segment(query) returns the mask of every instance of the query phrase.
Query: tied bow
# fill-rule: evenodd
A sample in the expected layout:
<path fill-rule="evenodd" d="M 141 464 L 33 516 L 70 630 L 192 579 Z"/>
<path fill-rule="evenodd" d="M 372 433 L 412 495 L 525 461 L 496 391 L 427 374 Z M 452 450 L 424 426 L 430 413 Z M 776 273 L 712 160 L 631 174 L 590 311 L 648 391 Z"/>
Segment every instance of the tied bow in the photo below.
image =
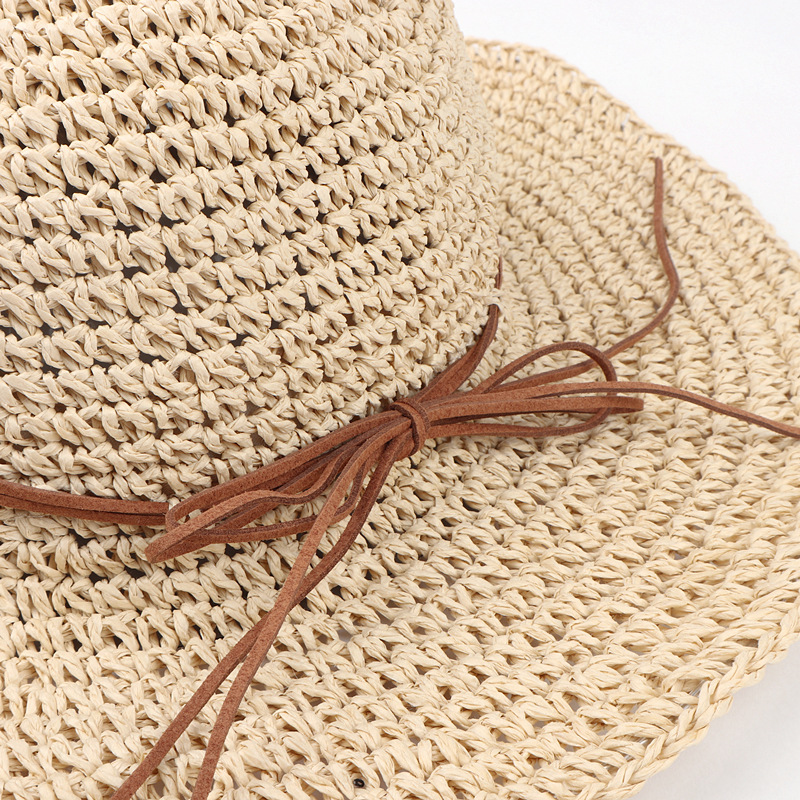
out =
<path fill-rule="evenodd" d="M 618 380 L 610 358 L 636 342 L 662 322 L 677 297 L 679 280 L 667 247 L 663 223 L 663 166 L 656 158 L 653 220 L 658 254 L 669 284 L 669 293 L 660 310 L 646 326 L 604 351 L 583 342 L 567 342 L 544 346 L 517 359 L 468 391 L 459 389 L 480 362 L 497 331 L 500 309 L 490 304 L 487 324 L 472 348 L 415 395 L 395 401 L 383 411 L 352 422 L 305 447 L 254 472 L 204 490 L 170 507 L 163 503 L 97 498 L 29 487 L 0 479 L 0 506 L 131 525 L 165 526 L 166 532 L 144 550 L 151 563 L 173 558 L 210 544 L 270 540 L 305 533 L 300 552 L 271 608 L 213 669 L 143 761 L 114 794 L 111 800 L 130 800 L 225 679 L 241 664 L 211 733 L 191 800 L 206 800 L 212 788 L 214 771 L 242 698 L 290 610 L 305 598 L 342 558 L 357 537 L 394 463 L 419 451 L 427 439 L 454 436 L 519 436 L 539 438 L 586 431 L 600 424 L 610 413 L 642 410 L 643 400 L 626 394 L 656 394 L 684 400 L 794 438 L 800 438 L 800 428 L 776 422 L 687 391 L 653 383 Z M 590 414 L 589 419 L 569 425 L 545 426 L 474 422 L 478 419 L 547 412 Z M 281 505 L 306 503 L 331 490 L 319 513 L 288 521 L 253 527 L 248 524 Z M 589 358 L 577 364 L 510 381 L 517 372 L 543 357 L 561 351 L 576 351 Z M 335 543 L 309 571 L 310 564 L 331 524 L 350 517 Z M 594 365 L 601 369 L 604 381 L 568 382 Z M 502 278 L 502 261 L 495 284 L 499 288 Z M 373 471 L 365 489 L 364 479 Z"/>

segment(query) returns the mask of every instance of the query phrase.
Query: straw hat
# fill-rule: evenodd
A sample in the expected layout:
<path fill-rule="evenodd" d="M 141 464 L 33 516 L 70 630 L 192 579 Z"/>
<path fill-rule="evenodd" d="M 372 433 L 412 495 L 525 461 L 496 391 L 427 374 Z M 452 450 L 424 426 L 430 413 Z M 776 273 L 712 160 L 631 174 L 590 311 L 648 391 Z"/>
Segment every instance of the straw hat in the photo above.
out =
<path fill-rule="evenodd" d="M 784 651 L 800 630 L 800 448 L 792 422 L 800 417 L 799 261 L 731 183 L 574 69 L 535 49 L 462 40 L 447 0 L 80 3 L 9 2 L 0 11 L 0 181 L 0 479 L 0 784 L 2 797 L 49 800 L 170 797 L 503 800 L 623 798 L 699 736 L 733 693 Z M 507 383 L 585 360 L 600 364 L 607 380 L 573 387 L 600 372 L 564 370 L 505 389 L 491 377 L 520 358 Z"/>

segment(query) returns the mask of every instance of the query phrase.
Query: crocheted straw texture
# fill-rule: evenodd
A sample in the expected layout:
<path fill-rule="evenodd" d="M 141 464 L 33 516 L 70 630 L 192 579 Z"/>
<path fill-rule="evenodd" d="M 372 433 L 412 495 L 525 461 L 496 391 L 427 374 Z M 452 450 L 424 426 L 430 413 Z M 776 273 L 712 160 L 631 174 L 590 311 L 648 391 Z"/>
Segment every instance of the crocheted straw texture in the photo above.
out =
<path fill-rule="evenodd" d="M 354 550 L 289 618 L 245 698 L 218 767 L 214 798 L 515 800 L 624 797 L 700 735 L 733 694 L 783 652 L 798 631 L 800 447 L 786 438 L 662 398 L 648 397 L 644 413 L 611 419 L 593 432 L 550 440 L 459 438 L 427 443 L 419 453 L 395 466 Z M 470 385 L 535 345 L 577 337 L 605 346 L 648 320 L 665 289 L 651 231 L 652 155 L 664 157 L 668 240 L 683 282 L 681 298 L 663 328 L 615 360 L 623 376 L 673 383 L 787 421 L 800 417 L 800 301 L 796 292 L 800 263 L 729 182 L 667 137 L 658 134 L 580 73 L 546 54 L 525 48 L 475 43 L 470 53 L 496 129 L 500 235 L 506 258 L 500 331 Z M 0 784 L 11 798 L 107 798 L 141 759 L 205 674 L 270 605 L 299 545 L 294 541 L 212 548 L 154 567 L 141 557 L 151 532 L 2 511 L 2 716 Z M 222 697 L 220 692 L 192 725 L 140 797 L 187 797 Z"/>
<path fill-rule="evenodd" d="M 0 238 L 0 405 L 0 477 L 100 496 L 165 500 L 244 474 L 422 385 L 469 345 L 485 320 L 498 256 L 489 174 L 489 132 L 461 37 L 442 2 L 334 2 L 114 3 L 86 0 L 68 8 L 36 2 L 5 3 L 0 14 L 0 178 L 4 194 Z"/>

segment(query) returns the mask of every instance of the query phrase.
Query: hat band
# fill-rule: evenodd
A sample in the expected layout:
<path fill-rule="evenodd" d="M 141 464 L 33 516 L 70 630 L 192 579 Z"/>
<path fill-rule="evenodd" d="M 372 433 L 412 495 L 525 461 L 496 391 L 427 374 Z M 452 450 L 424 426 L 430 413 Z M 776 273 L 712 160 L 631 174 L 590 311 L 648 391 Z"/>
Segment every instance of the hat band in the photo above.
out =
<path fill-rule="evenodd" d="M 211 544 L 270 540 L 305 533 L 300 552 L 275 600 L 274 606 L 245 634 L 210 673 L 137 768 L 117 790 L 110 800 L 129 800 L 168 753 L 174 743 L 230 673 L 242 663 L 213 727 L 191 800 L 206 800 L 212 788 L 214 771 L 241 700 L 290 610 L 305 598 L 342 558 L 358 535 L 394 463 L 417 452 L 429 438 L 482 435 L 540 438 L 591 430 L 613 413 L 642 410 L 642 399 L 624 394 L 654 394 L 683 400 L 793 438 L 800 438 L 800 427 L 780 423 L 688 391 L 654 383 L 618 380 L 610 358 L 646 335 L 662 322 L 678 295 L 679 279 L 667 247 L 663 221 L 663 169 L 661 159 L 655 159 L 653 222 L 659 258 L 669 283 L 669 295 L 649 324 L 603 351 L 583 342 L 565 342 L 538 348 L 515 360 L 470 390 L 459 388 L 476 369 L 497 331 L 500 308 L 491 303 L 487 323 L 473 346 L 414 396 L 397 400 L 384 411 L 350 423 L 315 442 L 256 471 L 202 491 L 170 507 L 165 503 L 98 498 L 30 487 L 0 479 L 0 506 L 70 517 L 147 526 L 165 526 L 166 532 L 146 547 L 145 556 L 151 563 L 172 558 Z M 590 413 L 589 419 L 569 425 L 543 426 L 474 422 L 478 419 L 545 412 Z M 281 505 L 303 505 L 331 489 L 319 513 L 265 526 L 245 526 Z M 578 364 L 508 381 L 521 369 L 547 355 L 562 351 L 577 351 L 589 357 Z M 331 524 L 350 516 L 334 544 L 309 571 L 310 564 Z M 565 382 L 597 365 L 606 379 L 593 382 Z M 502 261 L 495 284 L 499 289 L 502 279 Z M 365 490 L 363 484 L 368 472 L 373 471 Z"/>

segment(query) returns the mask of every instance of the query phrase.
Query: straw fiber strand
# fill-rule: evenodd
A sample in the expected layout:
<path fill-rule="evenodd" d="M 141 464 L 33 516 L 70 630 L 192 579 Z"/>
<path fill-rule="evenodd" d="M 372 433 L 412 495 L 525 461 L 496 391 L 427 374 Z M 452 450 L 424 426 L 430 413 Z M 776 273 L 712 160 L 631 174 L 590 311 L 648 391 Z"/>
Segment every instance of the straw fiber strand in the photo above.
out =
<path fill-rule="evenodd" d="M 226 738 L 211 798 L 233 800 L 607 800 L 625 797 L 699 737 L 739 687 L 754 680 L 798 635 L 800 446 L 762 429 L 658 397 L 648 397 L 642 413 L 610 418 L 596 430 L 545 441 L 475 437 L 428 441 L 415 455 L 395 465 L 352 551 L 302 604 L 291 611 Z M 469 345 L 483 321 L 499 241 L 504 260 L 500 329 L 470 386 L 533 347 L 573 338 L 607 347 L 651 317 L 667 286 L 661 277 L 651 226 L 653 155 L 663 156 L 666 188 L 665 227 L 682 283 L 681 296 L 664 326 L 614 359 L 622 377 L 673 383 L 786 421 L 800 419 L 799 261 L 727 180 L 667 137 L 653 131 L 584 75 L 538 50 L 472 41 L 468 49 L 494 127 L 495 156 L 482 103 L 465 71 L 465 52 L 447 7 L 420 19 L 443 19 L 442 49 L 451 48 L 452 97 L 463 91 L 477 120 L 463 113 L 469 165 L 442 159 L 457 198 L 474 203 L 450 261 L 426 246 L 407 266 L 421 282 L 408 298 L 389 297 L 373 331 L 387 332 L 398 318 L 398 344 L 373 338 L 380 369 L 404 375 L 402 384 L 382 373 L 362 405 L 343 406 L 335 421 L 309 403 L 313 436 L 378 402 L 380 393 L 402 396 Z M 160 532 L 0 510 L 0 799 L 106 800 L 131 773 L 203 678 L 270 606 L 297 552 L 298 541 L 218 546 L 153 565 L 143 557 L 145 544 Z M 36 247 L 16 237 L 14 258 L 0 264 L 19 309 L 39 314 L 51 306 L 32 297 L 103 272 L 99 259 L 83 277 L 77 273 L 84 255 L 49 266 Z M 228 683 L 206 706 L 137 797 L 188 797 Z M 188 264 L 180 269 L 192 301 L 224 317 L 228 301 L 211 297 L 231 258 L 243 270 L 251 245 L 226 250 L 224 261 L 203 261 L 201 242 L 212 242 L 212 226 L 185 220 L 207 234 L 180 242 Z M 321 284 L 324 272 L 363 268 L 369 259 L 349 238 L 349 256 L 331 267 L 330 256 L 314 255 L 312 224 L 306 277 Z M 139 43 L 150 36 L 145 21 L 128 22 L 123 4 L 104 5 L 94 12 L 103 35 L 126 36 L 134 25 Z M 113 447 L 98 452 L 95 472 L 76 470 L 71 480 L 88 490 L 115 488 Z M 236 295 L 266 297 L 261 282 L 286 263 L 275 255 L 254 261 L 252 278 L 236 284 Z M 146 236 L 129 252 L 144 262 L 133 281 L 144 290 L 155 268 L 145 241 L 165 242 L 141 211 Z M 17 289 L 10 270 L 36 250 L 45 288 Z M 287 416 L 280 444 L 237 456 L 243 468 L 297 446 Z M 258 49 L 208 46 L 227 81 L 225 69 Z M 355 4 L 296 4 L 297 9 L 340 8 L 317 25 L 333 32 Z M 217 460 L 179 461 L 199 476 L 186 491 L 218 476 Z M 16 341 L 8 358 L 41 358 L 45 344 Z M 134 494 L 151 473 L 135 465 L 118 480 Z M 151 15 L 156 32 L 175 26 L 180 5 Z M 359 291 L 376 298 L 384 274 L 362 276 Z M 240 424 L 259 418 L 259 432 L 278 422 L 267 411 L 247 411 Z M 80 233 L 118 248 L 129 232 Z M 65 10 L 47 41 L 73 36 Z M 226 230 L 242 202 L 232 198 L 216 231 Z M 355 389 L 343 364 L 330 391 Z M 29 472 L 62 488 L 51 464 Z M 50 402 L 47 392 L 29 399 L 29 415 Z M 190 44 L 211 22 L 188 21 Z M 154 495 L 175 491 L 168 479 L 153 480 Z M 261 318 L 238 329 L 266 337 Z M 312 316 L 295 316 L 311 340 Z M 23 20 L 34 32 L 50 13 Z M 423 210 L 410 211 L 409 227 L 422 225 Z M 118 286 L 121 305 L 138 299 Z M 283 274 L 276 292 L 298 278 Z M 446 224 L 460 225 L 456 204 Z M 496 212 L 482 207 L 496 192 Z M 276 234 L 274 248 L 295 240 Z"/>

